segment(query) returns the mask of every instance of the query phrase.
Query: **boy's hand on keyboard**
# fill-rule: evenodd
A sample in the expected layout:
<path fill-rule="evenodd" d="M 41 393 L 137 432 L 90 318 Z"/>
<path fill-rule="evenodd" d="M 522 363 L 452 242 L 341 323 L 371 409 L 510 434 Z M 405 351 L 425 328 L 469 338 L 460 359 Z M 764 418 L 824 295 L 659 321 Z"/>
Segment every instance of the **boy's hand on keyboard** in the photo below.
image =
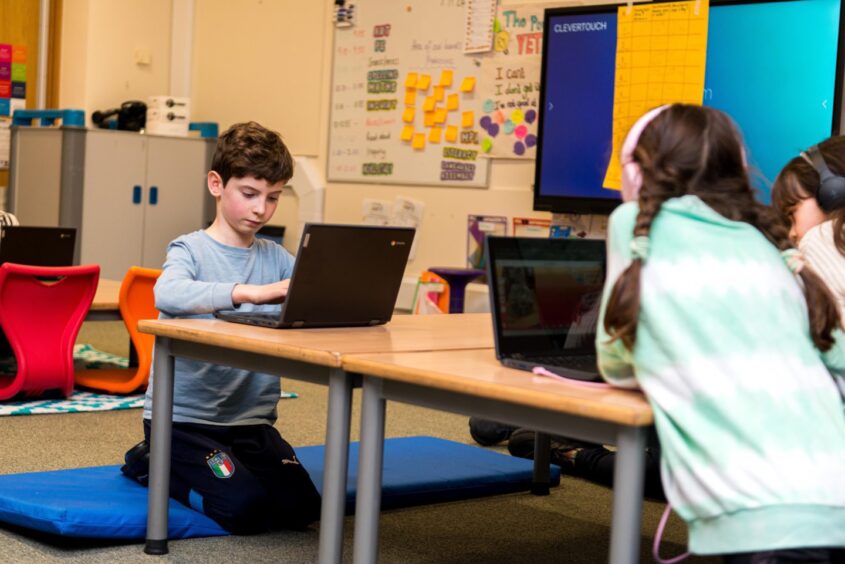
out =
<path fill-rule="evenodd" d="M 290 279 L 286 279 L 278 282 L 264 285 L 259 285 L 237 284 L 234 288 L 232 294 L 232 300 L 235 305 L 239 305 L 243 303 L 262 304 L 275 304 L 282 303 L 287 295 Z"/>

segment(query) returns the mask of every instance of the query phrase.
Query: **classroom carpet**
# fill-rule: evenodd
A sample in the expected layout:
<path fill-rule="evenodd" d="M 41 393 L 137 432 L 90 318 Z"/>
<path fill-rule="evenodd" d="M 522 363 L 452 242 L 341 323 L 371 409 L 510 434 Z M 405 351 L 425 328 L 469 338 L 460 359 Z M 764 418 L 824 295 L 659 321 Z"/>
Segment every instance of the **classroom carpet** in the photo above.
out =
<path fill-rule="evenodd" d="M 0 402 L 0 416 L 70 413 L 123 410 L 143 407 L 145 394 L 123 395 L 114 395 L 87 391 L 76 389 L 68 398 L 46 398 L 31 400 Z M 127 368 L 129 364 L 128 358 L 101 351 L 88 344 L 76 344 L 73 350 L 75 370 L 111 368 Z M 13 374 L 17 371 L 14 357 L 0 358 L 0 374 Z M 297 397 L 297 393 L 281 391 L 280 399 L 292 399 Z"/>
<path fill-rule="evenodd" d="M 41 472 L 0 475 L 0 522 L 55 535 L 88 538 L 143 539 L 146 533 L 147 505 L 147 489 L 122 475 L 117 465 Z M 445 502 L 528 490 L 532 483 L 534 462 L 447 440 L 424 436 L 385 439 L 384 449 L 382 505 L 385 509 Z M 227 535 L 228 533 L 206 516 L 170 499 L 168 525 L 168 535 L 170 539 Z M 322 492 L 324 445 L 296 448 L 298 458 L 309 473 L 318 489 Z M 357 484 L 358 442 L 350 445 L 347 488 L 347 514 L 353 510 Z M 560 484 L 559 467 L 551 466 L 551 484 Z"/>

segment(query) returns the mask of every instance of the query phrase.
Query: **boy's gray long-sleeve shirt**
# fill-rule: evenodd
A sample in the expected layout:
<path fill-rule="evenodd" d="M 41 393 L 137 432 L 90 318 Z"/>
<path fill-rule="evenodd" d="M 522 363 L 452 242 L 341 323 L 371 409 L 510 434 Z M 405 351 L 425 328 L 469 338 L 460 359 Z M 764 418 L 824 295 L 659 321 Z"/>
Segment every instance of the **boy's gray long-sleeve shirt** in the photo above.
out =
<path fill-rule="evenodd" d="M 215 241 L 204 231 L 197 231 L 177 238 L 169 245 L 164 269 L 155 286 L 155 300 L 161 319 L 184 318 L 213 318 L 213 311 L 236 308 L 232 302 L 232 290 L 237 283 L 262 285 L 288 278 L 292 275 L 294 259 L 284 248 L 273 242 L 257 238 L 250 248 L 231 247 Z M 174 375 L 174 394 L 173 421 L 214 425 L 274 424 L 276 418 L 276 407 L 280 393 L 279 377 L 186 359 L 176 359 Z M 151 371 L 144 407 L 144 418 L 150 419 L 154 375 Z M 238 309 L 242 311 L 277 311 L 280 306 L 243 304 Z"/>

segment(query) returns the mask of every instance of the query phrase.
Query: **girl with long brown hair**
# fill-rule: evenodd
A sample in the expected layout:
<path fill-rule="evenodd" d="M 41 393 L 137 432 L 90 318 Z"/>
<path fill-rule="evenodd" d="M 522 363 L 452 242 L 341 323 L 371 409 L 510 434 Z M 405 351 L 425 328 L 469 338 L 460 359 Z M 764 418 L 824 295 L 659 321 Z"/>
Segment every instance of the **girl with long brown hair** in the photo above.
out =
<path fill-rule="evenodd" d="M 840 475 L 845 467 L 845 415 L 834 379 L 845 375 L 845 337 L 839 329 L 839 314 L 831 295 L 791 243 L 787 229 L 770 208 L 759 203 L 749 182 L 739 131 L 724 113 L 705 107 L 675 104 L 653 112 L 623 159 L 624 194 L 631 199 L 611 214 L 608 231 L 608 271 L 597 343 L 600 370 L 611 384 L 642 388 L 653 407 L 661 448 L 663 486 L 674 509 L 689 525 L 689 546 L 692 553 L 725 555 L 728 562 L 751 562 L 757 553 L 776 551 L 772 559 L 792 557 L 830 561 L 845 544 L 845 488 Z"/>

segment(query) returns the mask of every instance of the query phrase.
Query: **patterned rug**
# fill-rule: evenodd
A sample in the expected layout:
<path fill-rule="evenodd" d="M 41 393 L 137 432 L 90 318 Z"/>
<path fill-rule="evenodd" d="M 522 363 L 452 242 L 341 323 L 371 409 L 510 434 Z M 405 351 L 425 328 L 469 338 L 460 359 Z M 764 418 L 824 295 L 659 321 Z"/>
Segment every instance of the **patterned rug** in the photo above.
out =
<path fill-rule="evenodd" d="M 121 396 L 75 390 L 69 398 L 47 399 L 0 403 L 0 416 L 65 413 L 118 410 L 143 407 L 144 394 Z M 129 363 L 127 358 L 100 351 L 87 344 L 74 345 L 74 364 L 76 370 L 106 368 L 127 368 Z M 0 362 L 0 373 L 12 374 L 16 371 L 15 358 L 2 358 Z M 282 391 L 281 398 L 296 398 L 298 394 Z"/>

